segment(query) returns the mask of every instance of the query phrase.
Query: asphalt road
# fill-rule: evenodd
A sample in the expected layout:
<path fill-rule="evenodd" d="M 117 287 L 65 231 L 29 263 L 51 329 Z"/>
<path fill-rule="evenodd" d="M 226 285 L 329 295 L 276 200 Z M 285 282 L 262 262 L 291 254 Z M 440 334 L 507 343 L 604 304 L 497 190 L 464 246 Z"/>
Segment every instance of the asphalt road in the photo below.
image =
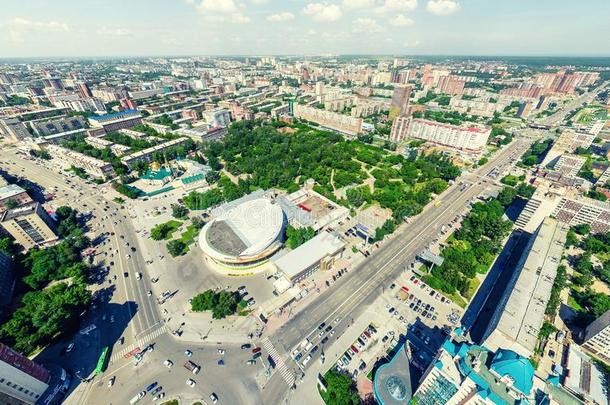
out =
<path fill-rule="evenodd" d="M 549 125 L 554 126 L 558 124 L 564 120 L 566 116 L 576 109 L 583 105 L 585 103 L 590 103 L 596 96 L 600 92 L 607 86 L 607 82 L 605 82 L 591 91 L 584 94 L 576 98 L 570 102 L 566 105 L 561 107 L 562 109 L 556 113 L 540 120 L 539 122 L 544 125 Z"/>
<path fill-rule="evenodd" d="M 398 232 L 391 240 L 386 242 L 365 261 L 342 278 L 334 287 L 325 291 L 314 301 L 295 315 L 275 333 L 269 338 L 284 359 L 306 337 L 316 345 L 325 335 L 319 336 L 318 326 L 322 323 L 332 324 L 336 332 L 334 339 L 345 331 L 357 316 L 366 310 L 367 306 L 389 286 L 405 268 L 438 234 L 442 225 L 450 222 L 470 201 L 491 187 L 497 187 L 493 179 L 485 176 L 496 167 L 501 172 L 513 164 L 512 160 L 521 156 L 534 140 L 530 138 L 519 138 L 479 169 L 462 177 L 423 212 Z M 286 385 L 280 377 L 275 377 L 265 394 L 266 403 L 278 403 L 285 395 Z M 291 359 L 287 359 L 289 368 L 303 367 L 295 364 Z M 310 364 L 320 355 L 318 350 Z M 467 187 L 460 186 L 462 181 Z"/>

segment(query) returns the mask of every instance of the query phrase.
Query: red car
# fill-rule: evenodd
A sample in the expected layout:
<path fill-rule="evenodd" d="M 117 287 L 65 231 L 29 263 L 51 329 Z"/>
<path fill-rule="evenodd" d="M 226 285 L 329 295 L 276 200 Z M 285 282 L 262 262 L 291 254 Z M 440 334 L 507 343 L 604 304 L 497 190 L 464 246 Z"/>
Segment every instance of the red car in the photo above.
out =
<path fill-rule="evenodd" d="M 260 352 L 261 350 L 261 348 L 259 347 L 254 347 L 256 348 L 252 349 L 252 353 L 254 354 Z"/>
<path fill-rule="evenodd" d="M 355 345 L 351 345 L 351 349 L 356 353 L 357 353 L 359 352 L 357 348 L 356 349 Z"/>

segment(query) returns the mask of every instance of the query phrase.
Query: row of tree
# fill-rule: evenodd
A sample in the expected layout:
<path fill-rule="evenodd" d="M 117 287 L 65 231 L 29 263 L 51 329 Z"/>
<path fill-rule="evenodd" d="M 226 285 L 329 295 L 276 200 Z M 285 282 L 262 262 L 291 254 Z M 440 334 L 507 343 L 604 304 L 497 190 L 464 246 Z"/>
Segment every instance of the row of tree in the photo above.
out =
<path fill-rule="evenodd" d="M 214 319 L 221 319 L 227 316 L 235 314 L 239 307 L 244 307 L 245 303 L 241 299 L 239 293 L 234 291 L 224 291 L 216 292 L 212 290 L 208 290 L 193 297 L 191 303 L 191 309 L 195 312 L 212 311 L 212 315 Z"/>
<path fill-rule="evenodd" d="M 90 244 L 76 211 L 63 205 L 56 210 L 57 222 L 56 227 L 57 233 L 64 239 L 59 243 L 45 249 L 32 248 L 24 256 L 14 255 L 22 277 L 18 284 L 20 290 L 25 289 L 21 305 L 9 316 L 7 321 L 0 327 L 0 339 L 22 353 L 28 355 L 62 337 L 74 331 L 79 325 L 79 316 L 92 300 L 86 284 L 89 269 L 83 261 L 82 253 Z M 3 239 L 0 244 L 0 249 L 16 254 L 9 241 Z"/>

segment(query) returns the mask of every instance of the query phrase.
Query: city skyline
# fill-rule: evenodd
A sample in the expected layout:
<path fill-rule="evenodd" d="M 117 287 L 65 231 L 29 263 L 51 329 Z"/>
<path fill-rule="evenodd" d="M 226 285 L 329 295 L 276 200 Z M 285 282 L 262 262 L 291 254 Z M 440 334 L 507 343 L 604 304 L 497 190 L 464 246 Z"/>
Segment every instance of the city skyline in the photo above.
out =
<path fill-rule="evenodd" d="M 610 46 L 603 39 L 610 35 L 610 30 L 603 18 L 610 10 L 610 5 L 600 0 L 587 1 L 587 8 L 598 10 L 586 19 L 574 19 L 583 8 L 582 4 L 563 2 L 560 7 L 547 0 L 530 4 L 524 1 L 496 4 L 479 0 L 352 0 L 319 1 L 227 0 L 134 1 L 124 4 L 116 2 L 88 2 L 86 7 L 72 0 L 63 0 L 51 3 L 36 0 L 29 2 L 4 5 L 0 24 L 3 34 L 0 38 L 0 55 L 6 58 L 49 57 L 88 57 L 175 55 L 346 54 L 461 55 L 502 56 L 506 55 L 541 56 L 610 56 Z"/>

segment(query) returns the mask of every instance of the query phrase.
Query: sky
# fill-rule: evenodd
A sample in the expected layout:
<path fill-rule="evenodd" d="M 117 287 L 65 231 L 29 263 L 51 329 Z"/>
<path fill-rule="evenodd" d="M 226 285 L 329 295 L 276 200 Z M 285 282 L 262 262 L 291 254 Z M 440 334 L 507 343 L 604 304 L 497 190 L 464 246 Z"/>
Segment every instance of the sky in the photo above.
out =
<path fill-rule="evenodd" d="M 409 55 L 496 55 L 610 56 L 610 0 L 283 0 L 0 0 L 0 58 L 78 56 L 271 55 L 378 54 Z"/>

